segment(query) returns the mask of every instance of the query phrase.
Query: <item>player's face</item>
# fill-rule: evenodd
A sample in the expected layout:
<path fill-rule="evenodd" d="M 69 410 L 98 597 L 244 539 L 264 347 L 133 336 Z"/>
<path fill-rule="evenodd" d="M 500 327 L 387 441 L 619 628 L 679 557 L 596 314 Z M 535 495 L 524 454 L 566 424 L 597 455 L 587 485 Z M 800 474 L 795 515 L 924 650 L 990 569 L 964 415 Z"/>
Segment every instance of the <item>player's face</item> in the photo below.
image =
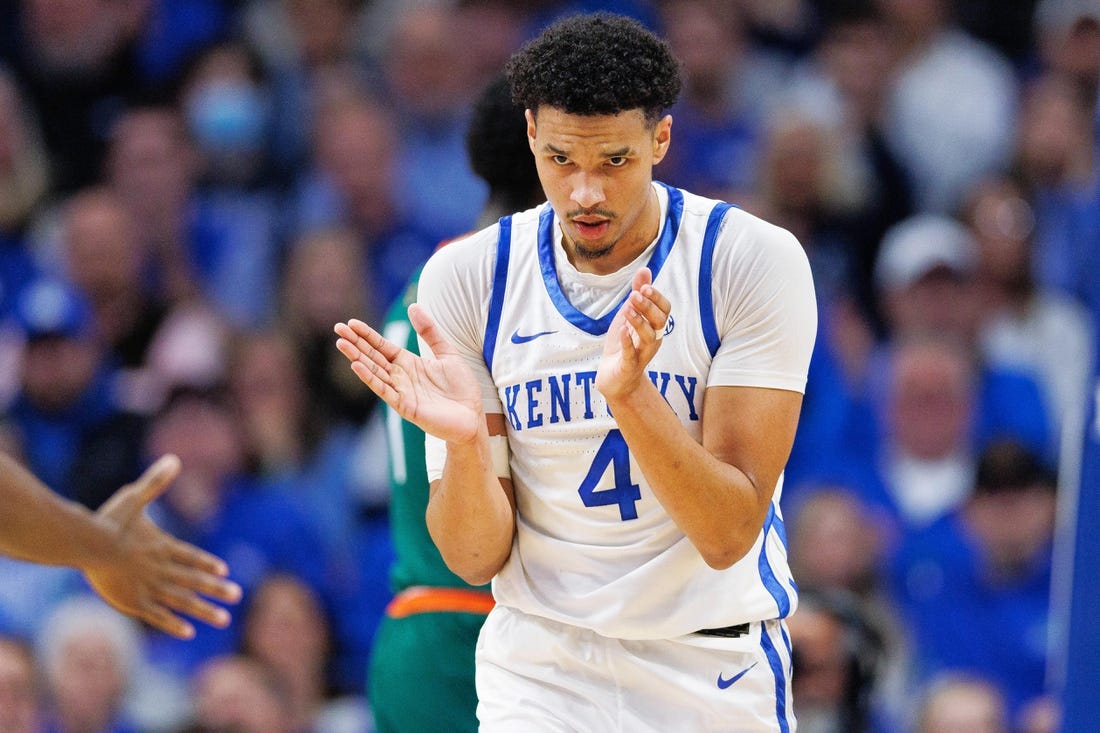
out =
<path fill-rule="evenodd" d="M 659 204 L 651 186 L 653 166 L 666 155 L 670 139 L 671 117 L 666 116 L 654 126 L 647 125 L 642 111 L 633 110 L 614 115 L 586 116 L 568 114 L 553 107 L 541 107 L 536 116 L 527 110 L 528 134 L 542 186 L 562 225 L 566 249 L 574 265 L 580 270 L 603 273 L 615 271 L 630 262 L 656 237 L 659 224 Z"/>

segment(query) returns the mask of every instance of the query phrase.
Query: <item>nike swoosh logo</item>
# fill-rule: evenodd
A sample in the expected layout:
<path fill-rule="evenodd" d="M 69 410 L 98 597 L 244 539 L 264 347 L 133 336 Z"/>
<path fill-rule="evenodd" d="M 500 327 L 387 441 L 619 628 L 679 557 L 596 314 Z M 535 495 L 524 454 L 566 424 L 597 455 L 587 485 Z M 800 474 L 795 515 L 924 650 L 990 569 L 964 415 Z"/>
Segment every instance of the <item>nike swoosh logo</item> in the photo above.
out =
<path fill-rule="evenodd" d="M 514 344 L 524 344 L 543 336 L 556 333 L 555 330 L 539 332 L 528 335 L 520 335 L 518 329 L 510 336 L 510 341 Z"/>
<path fill-rule="evenodd" d="M 759 662 L 755 662 L 754 664 L 739 673 L 728 679 L 724 679 L 720 672 L 717 679 L 717 687 L 720 689 L 727 689 L 735 683 L 756 666 Z"/>

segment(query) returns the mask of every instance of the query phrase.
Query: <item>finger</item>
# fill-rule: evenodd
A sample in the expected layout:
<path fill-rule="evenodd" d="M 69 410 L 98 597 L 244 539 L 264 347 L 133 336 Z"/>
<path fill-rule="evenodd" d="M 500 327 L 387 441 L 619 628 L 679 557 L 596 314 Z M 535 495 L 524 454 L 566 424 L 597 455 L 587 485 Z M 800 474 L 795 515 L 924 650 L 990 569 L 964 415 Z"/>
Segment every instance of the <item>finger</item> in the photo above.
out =
<path fill-rule="evenodd" d="M 225 561 L 219 557 L 186 542 L 175 539 L 166 533 L 162 533 L 165 538 L 170 540 L 169 555 L 174 562 L 208 573 L 221 577 L 228 576 L 228 567 Z"/>
<path fill-rule="evenodd" d="M 351 368 L 353 372 L 373 393 L 404 416 L 399 407 L 400 395 L 389 376 L 373 363 L 361 360 L 351 362 Z"/>
<path fill-rule="evenodd" d="M 636 290 L 631 293 L 629 301 L 639 313 L 643 314 L 649 326 L 656 332 L 662 332 L 667 322 L 669 312 L 671 307 L 669 301 L 660 293 L 650 285 L 644 285 L 641 291 Z"/>
<path fill-rule="evenodd" d="M 408 309 L 408 313 L 410 321 L 416 331 L 423 339 L 432 354 L 438 357 L 446 353 L 455 353 L 453 346 L 446 340 L 442 333 L 426 310 L 416 303 L 412 303 Z"/>
<path fill-rule="evenodd" d="M 648 267 L 644 267 L 637 271 L 632 279 L 632 290 L 641 290 L 644 286 L 652 283 L 652 272 Z"/>
<path fill-rule="evenodd" d="M 184 543 L 177 543 L 178 547 L 173 547 L 171 555 L 176 564 L 172 576 L 173 580 L 179 585 L 185 588 L 226 603 L 237 603 L 242 597 L 242 589 L 237 583 L 224 577 L 228 573 L 225 563 L 218 558 Z"/>
<path fill-rule="evenodd" d="M 621 357 L 624 363 L 628 366 L 634 363 L 637 358 L 637 353 L 640 345 L 636 339 L 637 337 L 636 331 L 629 323 L 624 323 L 619 332 L 620 343 L 621 347 Z"/>
<path fill-rule="evenodd" d="M 366 352 L 363 346 L 364 341 L 371 350 L 376 351 L 383 356 L 385 361 L 391 362 L 397 359 L 403 348 L 387 339 L 379 332 L 364 322 L 358 319 L 350 319 L 347 323 L 348 329 L 358 337 L 357 347 Z"/>
<path fill-rule="evenodd" d="M 151 626 L 171 636 L 185 640 L 192 639 L 195 635 L 195 630 L 192 624 L 170 612 L 167 608 L 152 603 L 149 608 L 143 610 L 139 615 L 141 619 Z"/>
<path fill-rule="evenodd" d="M 142 473 L 140 477 L 127 488 L 140 496 L 140 505 L 145 506 L 161 495 L 176 478 L 179 473 L 179 459 L 171 453 L 166 453 Z"/>
<path fill-rule="evenodd" d="M 393 347 L 394 353 L 388 357 L 386 353 L 375 347 L 369 339 L 345 324 L 338 324 L 336 329 L 339 336 L 336 346 L 351 362 L 361 361 L 368 366 L 375 364 L 383 373 L 388 373 L 403 350 L 384 339 L 378 338 L 385 342 L 382 346 L 388 345 Z"/>
<path fill-rule="evenodd" d="M 217 628 L 225 628 L 231 622 L 231 616 L 227 610 L 200 597 L 196 594 L 182 589 L 172 584 L 166 584 L 156 591 L 155 596 L 157 602 L 171 611 L 183 614 Z"/>

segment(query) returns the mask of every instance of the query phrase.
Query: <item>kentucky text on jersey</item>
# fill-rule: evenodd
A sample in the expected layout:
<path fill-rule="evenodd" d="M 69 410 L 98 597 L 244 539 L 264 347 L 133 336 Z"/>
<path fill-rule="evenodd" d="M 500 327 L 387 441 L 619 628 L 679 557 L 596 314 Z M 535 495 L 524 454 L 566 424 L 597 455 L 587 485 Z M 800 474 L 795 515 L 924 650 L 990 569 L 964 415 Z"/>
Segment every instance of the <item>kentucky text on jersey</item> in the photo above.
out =
<path fill-rule="evenodd" d="M 602 410 L 603 414 L 611 414 L 595 386 L 596 370 L 555 375 L 506 386 L 501 390 L 506 415 L 513 430 L 519 431 L 576 419 L 590 420 L 596 417 L 596 409 Z M 648 376 L 676 414 L 683 420 L 699 421 L 697 377 L 649 370 Z M 583 396 L 583 410 L 574 418 L 573 405 L 580 405 Z M 671 384 L 678 385 L 670 397 L 669 390 Z"/>

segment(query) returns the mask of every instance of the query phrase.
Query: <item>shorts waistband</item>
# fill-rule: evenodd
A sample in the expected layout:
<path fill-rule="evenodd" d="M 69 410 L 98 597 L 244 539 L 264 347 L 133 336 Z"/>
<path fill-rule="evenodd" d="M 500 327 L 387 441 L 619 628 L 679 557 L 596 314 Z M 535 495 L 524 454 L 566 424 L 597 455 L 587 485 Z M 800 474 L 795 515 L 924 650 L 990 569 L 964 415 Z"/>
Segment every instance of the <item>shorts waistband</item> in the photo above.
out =
<path fill-rule="evenodd" d="M 730 638 L 738 638 L 750 634 L 750 622 L 720 628 L 700 629 L 694 633 L 703 635 Z"/>
<path fill-rule="evenodd" d="M 487 615 L 496 604 L 490 592 L 472 589 L 420 586 L 412 586 L 401 591 L 391 600 L 386 609 L 386 614 L 392 618 L 403 618 L 415 614 L 439 612 L 469 613 Z"/>

